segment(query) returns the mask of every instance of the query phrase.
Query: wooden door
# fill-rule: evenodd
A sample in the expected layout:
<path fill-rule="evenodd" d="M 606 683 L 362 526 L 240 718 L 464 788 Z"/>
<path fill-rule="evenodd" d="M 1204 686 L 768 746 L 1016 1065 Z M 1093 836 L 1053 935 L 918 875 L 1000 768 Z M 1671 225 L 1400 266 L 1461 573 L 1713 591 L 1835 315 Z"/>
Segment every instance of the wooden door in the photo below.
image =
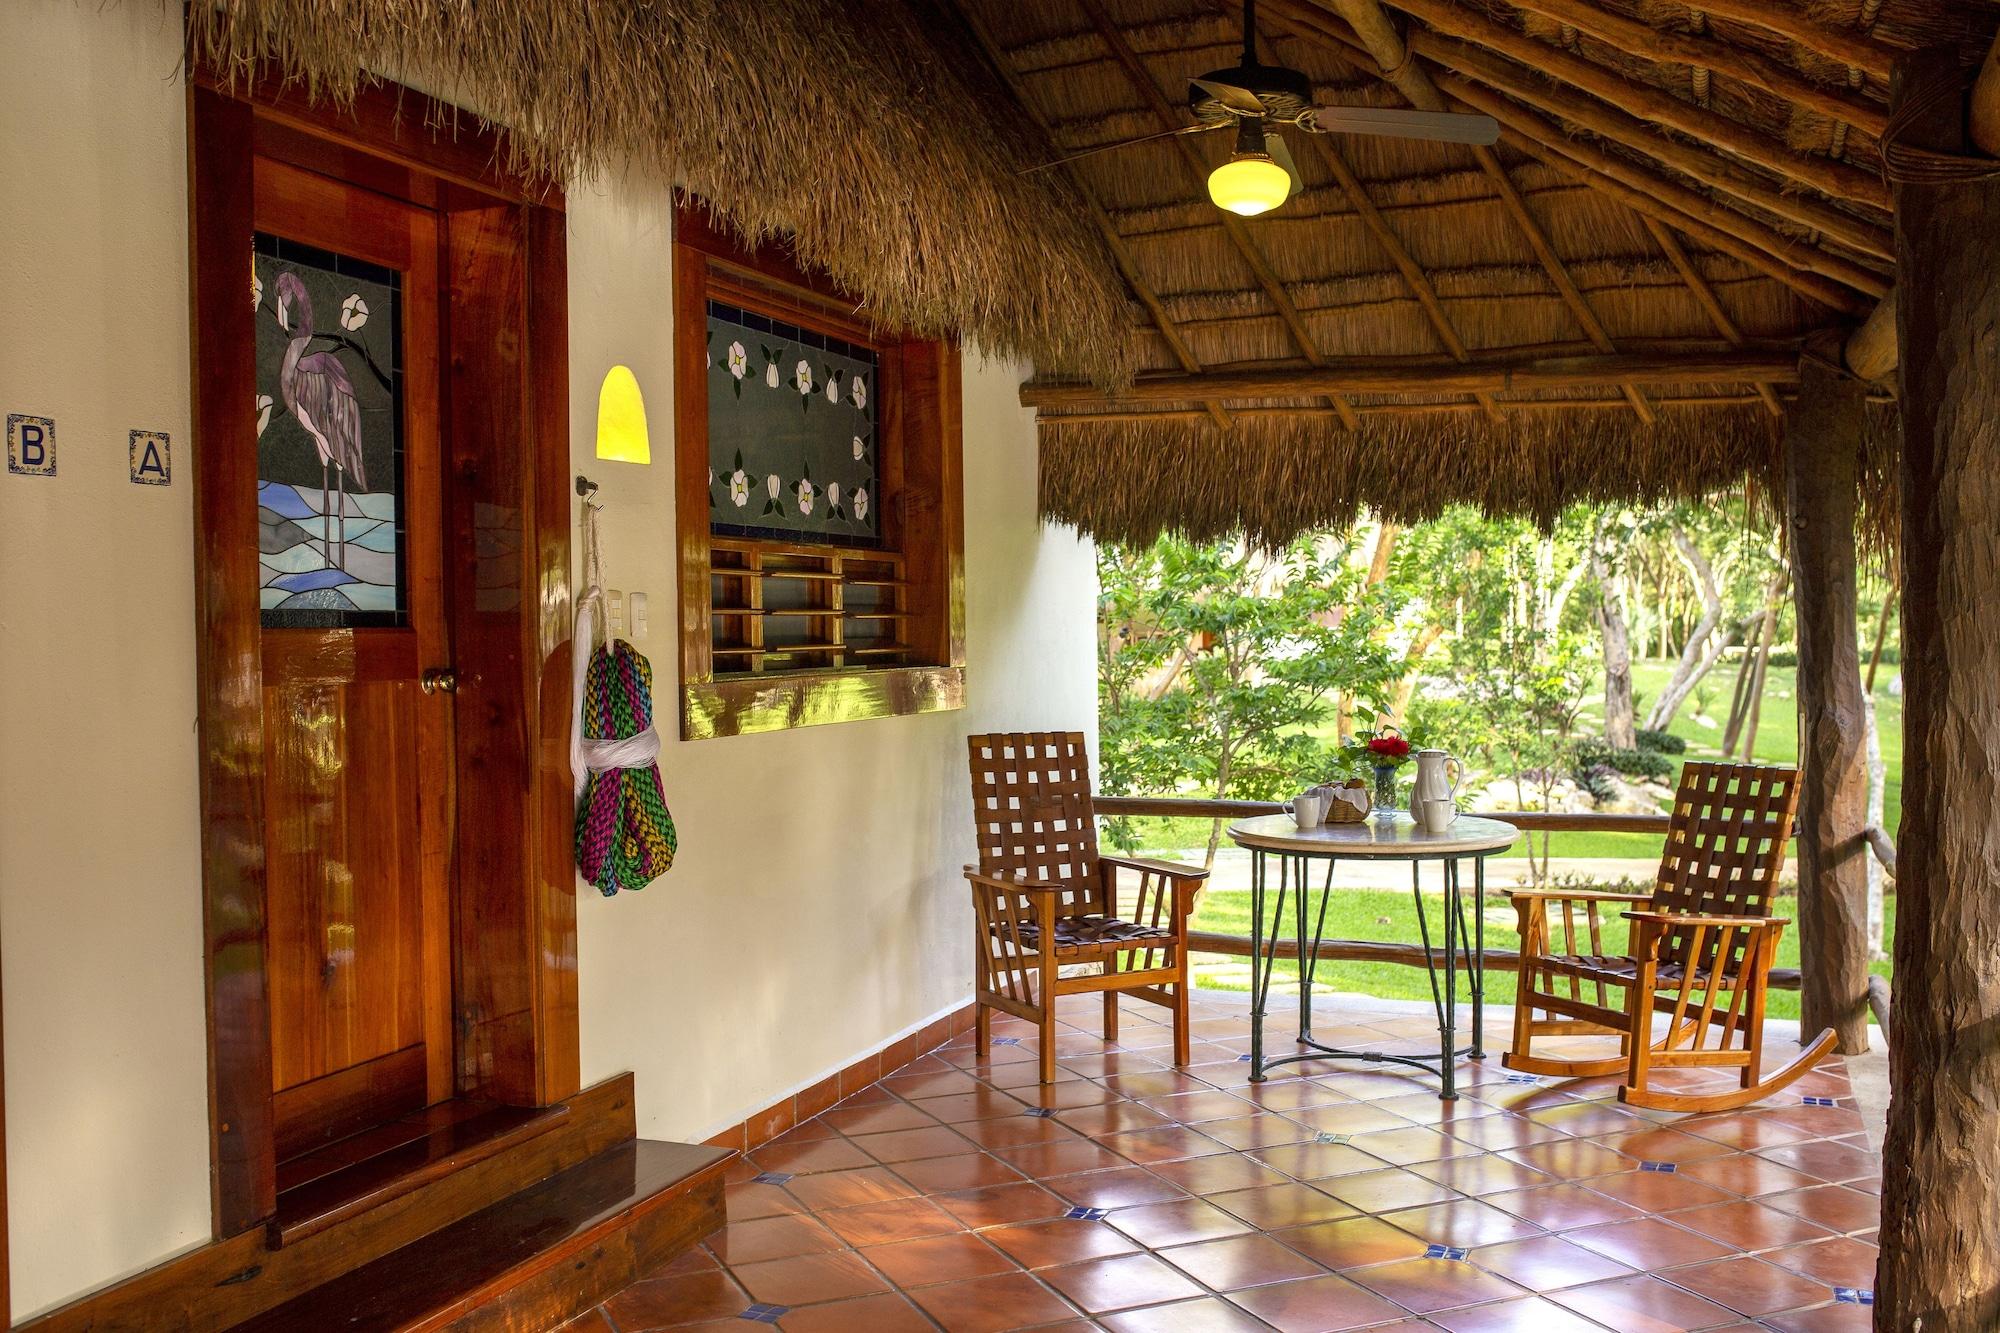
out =
<path fill-rule="evenodd" d="M 268 1003 L 274 1126 L 278 1161 L 452 1095 L 451 985 L 452 693 L 441 560 L 438 227 L 434 212 L 296 167 L 259 157 L 254 172 L 257 457 Z"/>

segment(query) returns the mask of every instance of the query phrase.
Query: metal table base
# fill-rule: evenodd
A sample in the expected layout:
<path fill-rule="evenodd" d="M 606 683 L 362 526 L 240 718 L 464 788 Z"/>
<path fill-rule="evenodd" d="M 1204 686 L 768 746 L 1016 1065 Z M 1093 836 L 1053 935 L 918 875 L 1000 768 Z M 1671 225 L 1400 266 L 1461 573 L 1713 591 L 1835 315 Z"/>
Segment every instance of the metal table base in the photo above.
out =
<path fill-rule="evenodd" d="M 1442 1084 L 1440 1100 L 1456 1100 L 1455 1065 L 1460 1056 L 1483 1060 L 1483 958 L 1484 854 L 1379 856 L 1355 859 L 1410 861 L 1413 895 L 1440 1034 L 1437 1054 L 1404 1055 L 1337 1048 L 1313 1039 L 1312 993 L 1338 856 L 1253 849 L 1251 892 L 1251 1083 L 1265 1082 L 1269 1069 L 1303 1061 L 1332 1058 L 1405 1065 L 1438 1074 Z M 1263 1026 L 1288 894 L 1294 907 L 1294 938 L 1299 946 L 1299 1046 L 1311 1048 L 1299 1054 L 1268 1059 L 1264 1053 Z M 1444 877 L 1442 949 L 1435 948 L 1421 887 L 1421 866 L 1427 860 L 1438 861 Z M 1470 985 L 1471 1037 L 1469 1046 L 1456 1046 L 1458 978 L 1461 963 Z M 1324 860 L 1327 869 L 1318 887 L 1318 907 L 1308 948 L 1307 923 L 1312 911 L 1311 863 Z M 1473 863 L 1473 915 L 1468 933 L 1460 865 L 1469 858 Z M 1275 909 L 1268 938 L 1265 931 L 1266 901 L 1270 894 L 1269 861 L 1278 862 Z"/>

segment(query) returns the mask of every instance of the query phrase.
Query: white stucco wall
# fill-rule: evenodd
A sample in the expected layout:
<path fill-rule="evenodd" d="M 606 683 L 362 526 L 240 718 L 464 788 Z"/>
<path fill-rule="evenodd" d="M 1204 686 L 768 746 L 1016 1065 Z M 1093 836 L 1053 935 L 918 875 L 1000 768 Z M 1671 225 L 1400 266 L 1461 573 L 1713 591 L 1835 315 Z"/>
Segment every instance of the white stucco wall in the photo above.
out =
<path fill-rule="evenodd" d="M 584 1081 L 629 1068 L 636 1070 L 642 1134 L 701 1138 L 962 1001 L 968 992 L 970 904 L 956 870 L 973 856 L 964 736 L 1001 728 L 1094 728 L 1094 566 L 1086 545 L 1036 523 L 1033 425 L 1015 397 L 1021 371 L 967 354 L 964 399 L 969 705 L 964 711 L 692 742 L 668 739 L 661 764 L 682 844 L 674 872 L 645 893 L 606 900 L 587 890 L 578 915 Z M 676 684 L 672 426 L 670 205 L 665 189 L 595 183 L 570 190 L 571 401 L 574 467 L 601 482 L 608 587 L 648 594 L 651 634 L 635 641 L 653 662 L 664 732 L 672 734 Z M 613 363 L 632 365 L 646 397 L 655 461 L 649 468 L 595 461 L 595 386 Z"/>
<path fill-rule="evenodd" d="M 209 1223 L 194 676 L 184 100 L 177 6 L 9 0 L 0 12 L 0 202 L 0 410 L 56 418 L 59 473 L 54 479 L 0 474 L 0 978 L 4 979 L 7 1180 L 14 1316 L 40 1311 L 207 1240 Z M 670 239 L 664 190 L 584 184 L 569 195 L 572 421 L 577 467 L 604 482 L 609 583 L 649 593 L 651 633 L 638 644 L 653 660 L 668 739 L 661 764 L 681 836 L 680 864 L 647 892 L 604 901 L 585 885 L 579 905 L 584 1080 L 635 1070 L 642 1134 L 704 1137 L 964 999 L 969 912 L 956 869 L 971 852 L 963 735 L 996 727 L 1094 727 L 1091 559 L 1086 546 L 1036 523 L 1032 427 L 1013 396 L 1021 371 L 967 355 L 964 414 L 970 707 L 958 712 L 685 744 L 675 739 Z M 597 381 L 614 361 L 632 365 L 647 396 L 656 463 L 648 469 L 591 459 Z M 144 488 L 127 479 L 126 433 L 136 427 L 173 433 L 173 485 Z"/>

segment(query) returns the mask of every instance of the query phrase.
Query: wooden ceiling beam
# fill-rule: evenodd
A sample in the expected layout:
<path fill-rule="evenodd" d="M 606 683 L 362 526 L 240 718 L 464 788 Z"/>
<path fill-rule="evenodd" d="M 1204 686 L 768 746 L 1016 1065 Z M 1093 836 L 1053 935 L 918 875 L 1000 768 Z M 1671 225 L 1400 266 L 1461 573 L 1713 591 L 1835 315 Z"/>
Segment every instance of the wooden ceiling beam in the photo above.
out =
<path fill-rule="evenodd" d="M 1630 55 L 1656 63 L 1684 65 L 1722 74 L 1775 95 L 1827 117 L 1861 129 L 1879 138 L 1888 124 L 1887 108 L 1816 83 L 1796 71 L 1744 48 L 1708 37 L 1651 25 L 1602 8 L 1588 0 L 1510 0 L 1515 6 L 1588 33 Z"/>
<path fill-rule="evenodd" d="M 1428 275 L 1409 253 L 1400 238 L 1375 206 L 1362 183 L 1327 135 L 1307 136 L 1380 247 L 1397 269 L 1413 298 L 1417 301 L 1446 350 L 1460 363 L 1471 361 L 1471 355 L 1444 308 Z M 1489 416 L 1498 419 L 1502 414 L 1491 396 L 1482 392 L 1474 396 Z"/>
<path fill-rule="evenodd" d="M 1671 229 L 1653 217 L 1641 215 L 1649 234 L 1678 271 L 1691 294 L 1701 306 L 1718 332 L 1733 346 L 1742 347 L 1746 341 L 1740 328 L 1722 305 L 1706 279 L 1699 271 Z M 1770 416 L 1782 417 L 1782 410 L 1774 390 L 1766 383 L 1755 387 Z"/>
<path fill-rule="evenodd" d="M 1367 190 L 1328 135 L 1312 134 L 1301 136 L 1310 142 L 1359 218 L 1401 276 L 1407 289 L 1418 303 L 1446 351 L 1461 363 L 1471 360 L 1469 352 L 1422 266 L 1412 257 L 1400 237 L 1374 203 Z M 1499 420 L 1503 414 L 1491 395 L 1481 392 L 1473 397 L 1489 418 Z M 1241 3 L 1232 3 L 1232 8 L 1241 17 Z M 1260 40 L 1269 41 L 1260 31 Z"/>
<path fill-rule="evenodd" d="M 1199 372 L 1203 368 L 1181 330 L 1139 270 L 1136 258 L 1076 164 L 1070 163 L 1063 168 L 1083 202 L 1127 284 L 1142 305 L 1184 372 Z M 1021 80 L 1006 59 L 1005 52 L 963 0 L 949 0 L 958 17 L 984 51 L 995 72 L 1007 86 L 1022 116 L 1040 130 L 1044 139 L 1054 142 L 1049 124 L 1032 103 Z M 1228 412 L 1217 402 L 1208 403 L 1207 412 L 1217 428 L 1227 431 L 1233 424 Z"/>
<path fill-rule="evenodd" d="M 1351 26 L 1385 78 L 1419 110 L 1445 111 L 1443 96 L 1419 61 L 1412 54 L 1378 0 L 1326 0 Z M 1492 182 L 1504 208 L 1520 228 L 1531 249 L 1584 332 L 1602 352 L 1615 350 L 1605 329 L 1532 214 L 1497 156 L 1488 147 L 1473 147 L 1474 159 Z M 1637 386 L 1629 385 L 1622 389 L 1636 414 L 1647 423 L 1655 418 Z"/>
<path fill-rule="evenodd" d="M 1309 328 L 1284 289 L 1284 285 L 1237 215 L 1218 209 L 1218 217 L 1233 247 L 1238 251 L 1284 322 L 1301 355 L 1310 365 L 1321 365 L 1324 359 Z M 1158 83 L 1099 0 L 1080 0 L 1083 9 L 1134 87 L 1149 104 L 1162 130 L 1172 130 L 1186 123 L 1186 117 L 1176 113 Z M 1173 139 L 1191 185 L 1206 192 L 1207 167 L 1185 136 Z M 1335 393 L 1331 403 L 1349 425 L 1359 424 L 1350 407 Z"/>
<path fill-rule="evenodd" d="M 1039 414 L 1037 423 L 1044 428 L 1093 423 L 1122 424 L 1140 421 L 1200 421 L 1206 415 L 1198 409 L 1134 407 L 1099 411 L 1071 411 Z M 1623 411 L 1629 404 L 1621 395 L 1585 398 L 1537 399 L 1510 398 L 1502 401 L 1509 413 Z M 1355 405 L 1355 411 L 1363 417 L 1463 414 L 1481 410 L 1477 404 L 1460 399 L 1447 400 L 1401 401 Z M 1703 409 L 1759 406 L 1763 400 L 1754 393 L 1657 396 L 1651 400 L 1657 407 L 1671 409 Z M 1236 408 L 1238 418 L 1306 418 L 1335 415 L 1330 407 L 1254 405 Z"/>
<path fill-rule="evenodd" d="M 1886 82 L 1899 52 L 1864 36 L 1822 25 L 1792 7 L 1791 0 L 1696 0 L 1688 6 L 1709 16 L 1756 26 L 1785 37 L 1810 50 Z"/>
<path fill-rule="evenodd" d="M 1421 56 L 1683 173 L 1729 197 L 1828 236 L 1872 257 L 1893 260 L 1893 239 L 1887 228 L 1840 210 L 1816 196 L 1791 191 L 1701 147 L 1682 142 L 1613 107 L 1540 77 L 1537 72 L 1477 45 L 1427 32 L 1412 32 L 1409 46 Z"/>
<path fill-rule="evenodd" d="M 1412 58 L 1379 72 L 1408 97 L 1412 90 L 1437 98 L 1437 109 L 1508 110 L 1514 123 L 1529 125 L 1529 130 L 1503 128 L 1502 142 L 1549 165 L 1566 177 L 1622 203 L 1640 213 L 1656 217 L 1711 248 L 1733 256 L 1827 308 L 1847 314 L 1865 314 L 1870 305 L 1844 284 L 1826 279 L 1811 267 L 1823 255 L 1728 209 L 1720 227 L 1704 219 L 1720 206 L 1693 191 L 1674 186 L 1647 171 L 1578 142 L 1570 142 L 1557 127 L 1506 99 L 1488 94 L 1479 106 L 1461 97 L 1458 103 L 1446 104 L 1422 61 Z M 1367 70 L 1381 62 L 1357 31 L 1337 25 L 1316 3 L 1303 10 L 1293 9 L 1292 18 L 1307 27 L 1312 37 Z M 1484 90 L 1462 78 L 1455 81 L 1458 88 Z M 1402 50 L 1398 33 L 1390 24 L 1387 36 Z M 1557 142 L 1578 156 L 1572 159 L 1554 148 Z M 1307 0 L 1276 0 L 1291 7 L 1305 5 Z M 1644 181 L 1646 190 L 1627 183 L 1632 178 Z M 1580 161 L 1601 162 L 1606 171 Z"/>
<path fill-rule="evenodd" d="M 1111 394 L 1090 384 L 1028 382 L 1020 388 L 1023 406 L 1097 408 L 1111 405 L 1223 399 L 1257 399 L 1357 393 L 1504 393 L 1521 390 L 1622 387 L 1628 384 L 1795 384 L 1799 371 L 1796 349 L 1744 349 L 1679 355 L 1604 355 L 1528 360 L 1481 359 L 1467 364 L 1410 365 L 1405 357 L 1330 360 L 1314 367 L 1292 366 L 1211 369 L 1200 374 L 1158 373 L 1139 376 L 1129 387 Z"/>
<path fill-rule="evenodd" d="M 1795 271 L 1823 276 L 1848 289 L 1876 298 L 1889 286 L 1887 277 L 1815 246 L 1792 239 L 1691 188 L 1685 187 L 1581 138 L 1566 135 L 1559 126 L 1481 84 L 1460 76 L 1442 75 L 1439 82 L 1465 105 L 1494 117 L 1514 132 L 1508 141 L 1546 162 L 1587 168 L 1586 183 L 1611 182 L 1610 192 L 1640 211 L 1659 215 L 1684 232 L 1694 233 L 1677 218 L 1697 224 L 1709 235 L 1724 234 L 1781 262 L 1760 264 L 1777 277 Z M 1834 308 L 1848 308 L 1852 301 L 1837 301 Z M 1739 252 L 1741 247 L 1719 247 Z"/>
<path fill-rule="evenodd" d="M 1433 29 L 1510 57 L 1647 120 L 1696 137 L 1833 198 L 1855 201 L 1887 212 L 1889 205 L 1888 188 L 1878 177 L 1846 163 L 1794 151 L 1757 130 L 1647 84 L 1635 82 L 1606 67 L 1487 18 L 1455 0 L 1396 0 L 1397 7 L 1424 20 Z M 1348 0 L 1312 0 L 1337 9 Z"/>

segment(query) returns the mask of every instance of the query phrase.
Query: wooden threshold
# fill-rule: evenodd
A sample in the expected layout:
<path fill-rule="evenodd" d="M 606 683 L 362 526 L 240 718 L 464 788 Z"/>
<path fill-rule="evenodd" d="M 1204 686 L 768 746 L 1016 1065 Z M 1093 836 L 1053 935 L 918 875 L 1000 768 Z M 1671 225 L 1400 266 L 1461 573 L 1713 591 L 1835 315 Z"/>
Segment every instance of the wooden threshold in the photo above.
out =
<path fill-rule="evenodd" d="M 556 1128 L 569 1114 L 567 1107 L 523 1108 L 475 1102 L 456 1101 L 443 1103 L 280 1166 L 276 1214 L 267 1227 L 272 1248 L 286 1247 Z"/>
<path fill-rule="evenodd" d="M 443 1175 L 279 1249 L 270 1249 L 267 1229 L 261 1225 L 194 1250 L 18 1326 L 36 1333 L 216 1333 L 309 1293 L 367 1265 L 635 1139 L 632 1078 L 627 1072 L 593 1086 L 562 1103 L 567 1110 L 547 1131 Z"/>
<path fill-rule="evenodd" d="M 654 1269 L 723 1223 L 724 1166 L 735 1154 L 722 1149 L 636 1139 L 621 1144 L 528 1189 L 345 1274 L 237 1326 L 241 1333 L 318 1333 L 416 1333 L 420 1330 L 553 1328 Z"/>

